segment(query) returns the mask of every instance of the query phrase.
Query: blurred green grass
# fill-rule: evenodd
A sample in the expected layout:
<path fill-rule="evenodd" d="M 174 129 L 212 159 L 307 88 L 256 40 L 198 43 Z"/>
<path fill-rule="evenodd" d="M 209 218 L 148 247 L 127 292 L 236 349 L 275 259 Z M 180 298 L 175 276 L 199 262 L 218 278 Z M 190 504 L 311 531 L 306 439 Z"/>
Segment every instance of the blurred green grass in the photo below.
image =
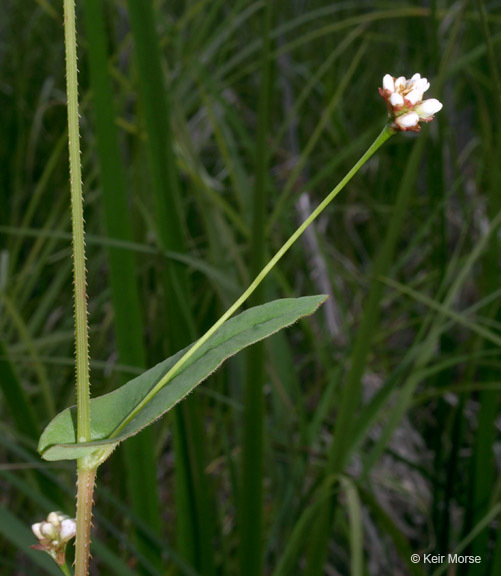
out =
<path fill-rule="evenodd" d="M 457 567 L 457 575 L 489 575 L 501 572 L 501 533 L 498 529 L 499 498 L 500 278 L 499 256 L 501 121 L 499 62 L 501 2 L 274 1 L 268 60 L 263 50 L 265 1 L 85 2 L 78 6 L 81 114 L 88 263 L 93 395 L 105 393 L 206 330 L 247 284 L 260 258 L 260 233 L 270 256 L 351 166 L 383 126 L 386 108 L 376 91 L 385 73 L 410 76 L 417 71 L 431 80 L 430 95 L 444 102 L 444 110 L 418 135 L 397 135 L 385 145 L 273 273 L 262 298 L 330 292 L 329 305 L 312 319 L 268 342 L 264 348 L 263 401 L 263 472 L 247 479 L 262 493 L 261 522 L 243 511 L 242 458 L 252 470 L 253 450 L 242 451 L 245 434 L 259 434 L 261 416 L 243 418 L 247 364 L 240 356 L 205 383 L 182 411 L 159 422 L 129 450 L 120 449 L 98 473 L 94 561 L 96 574 L 240 574 L 239 560 L 256 552 L 255 574 L 432 574 L 437 567 L 410 563 L 411 552 L 481 554 L 481 565 Z M 53 413 L 73 403 L 73 321 L 62 14 L 56 1 L 4 2 L 0 31 L 0 375 L 1 574 L 50 574 L 29 550 L 29 526 L 55 508 L 74 511 L 73 467 L 43 463 L 35 453 L 36 438 Z M 269 65 L 272 89 L 261 88 Z M 249 530 L 258 543 L 241 542 Z"/>

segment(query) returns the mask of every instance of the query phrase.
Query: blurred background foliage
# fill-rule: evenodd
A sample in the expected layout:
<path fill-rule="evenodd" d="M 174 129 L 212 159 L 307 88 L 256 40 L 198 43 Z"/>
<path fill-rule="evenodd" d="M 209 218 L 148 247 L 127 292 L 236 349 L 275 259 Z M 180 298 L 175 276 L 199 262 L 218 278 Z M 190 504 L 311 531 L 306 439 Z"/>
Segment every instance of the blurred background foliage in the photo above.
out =
<path fill-rule="evenodd" d="M 273 272 L 258 300 L 328 292 L 331 300 L 312 318 L 273 338 L 259 351 L 234 358 L 176 410 L 118 450 L 99 471 L 94 527 L 93 574 L 196 575 L 440 574 L 450 569 L 445 565 L 411 564 L 412 552 L 479 554 L 481 564 L 454 567 L 461 576 L 501 574 L 499 399 L 501 341 L 499 243 L 501 172 L 500 2 L 434 0 L 422 2 L 294 0 L 171 0 L 85 0 L 77 1 L 83 171 L 87 241 L 92 394 L 106 393 L 201 335 L 246 287 L 263 258 L 270 256 L 349 169 L 384 125 L 386 110 L 377 90 L 384 74 L 411 76 L 416 70 L 431 80 L 430 95 L 444 102 L 444 110 L 419 134 L 395 135 L 364 168 Z M 0 486 L 1 574 L 58 574 L 47 557 L 28 548 L 35 541 L 28 527 L 54 509 L 74 513 L 74 464 L 42 462 L 36 452 L 37 437 L 53 415 L 74 402 L 73 319 L 62 2 L 2 0 L 0 27 Z"/>

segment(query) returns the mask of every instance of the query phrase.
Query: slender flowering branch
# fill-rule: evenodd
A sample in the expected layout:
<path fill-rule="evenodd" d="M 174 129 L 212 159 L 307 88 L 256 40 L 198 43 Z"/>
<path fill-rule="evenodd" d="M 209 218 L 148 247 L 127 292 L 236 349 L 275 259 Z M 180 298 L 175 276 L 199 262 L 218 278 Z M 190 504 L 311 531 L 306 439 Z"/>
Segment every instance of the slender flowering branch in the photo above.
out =
<path fill-rule="evenodd" d="M 159 381 L 145 397 L 140 401 L 136 407 L 117 427 L 109 436 L 111 438 L 117 435 L 152 398 L 171 380 L 175 377 L 180 370 L 188 361 L 219 328 L 242 306 L 280 260 L 310 225 L 334 199 L 360 169 L 382 145 L 385 141 L 395 133 L 390 126 L 386 125 L 376 139 L 358 161 L 340 182 L 312 212 L 308 218 L 304 221 L 263 268 L 246 290 L 206 333 L 189 349 Z"/>
<path fill-rule="evenodd" d="M 420 107 L 424 107 L 429 113 L 430 105 L 426 101 L 422 102 L 423 92 L 429 88 L 429 82 L 416 73 L 408 82 L 403 76 L 396 80 L 388 74 L 383 79 L 383 89 L 379 89 L 380 94 L 384 97 L 387 103 L 389 112 L 389 121 L 377 138 L 365 153 L 347 174 L 291 236 L 271 259 L 256 277 L 247 289 L 219 319 L 174 365 L 159 381 L 128 416 L 110 433 L 110 438 L 117 436 L 127 423 L 172 379 L 188 361 L 215 332 L 241 307 L 283 256 L 309 226 L 332 201 L 358 171 L 380 147 L 386 140 L 398 131 L 412 130 L 417 131 L 421 130 L 418 124 L 420 120 L 428 122 L 433 119 L 432 115 L 422 112 Z M 405 113 L 412 108 L 417 118 L 415 124 L 405 127 L 405 121 L 400 124 L 396 122 L 397 114 Z M 393 98 L 394 105 L 390 102 L 392 91 L 400 93 L 402 100 Z M 108 454 L 104 451 L 99 457 L 99 463 L 107 459 Z M 436 111 L 442 108 L 442 104 L 438 102 L 439 106 Z"/>

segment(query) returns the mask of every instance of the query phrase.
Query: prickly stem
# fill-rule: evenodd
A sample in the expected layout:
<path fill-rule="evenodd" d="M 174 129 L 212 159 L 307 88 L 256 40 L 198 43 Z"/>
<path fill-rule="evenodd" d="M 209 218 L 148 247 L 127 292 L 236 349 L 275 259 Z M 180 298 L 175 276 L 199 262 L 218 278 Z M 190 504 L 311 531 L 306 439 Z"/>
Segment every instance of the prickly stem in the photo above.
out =
<path fill-rule="evenodd" d="M 77 528 L 75 546 L 75 576 L 88 576 L 90 552 L 90 536 L 92 521 L 93 496 L 96 473 L 96 468 L 88 469 L 80 468 L 78 472 L 77 487 Z"/>

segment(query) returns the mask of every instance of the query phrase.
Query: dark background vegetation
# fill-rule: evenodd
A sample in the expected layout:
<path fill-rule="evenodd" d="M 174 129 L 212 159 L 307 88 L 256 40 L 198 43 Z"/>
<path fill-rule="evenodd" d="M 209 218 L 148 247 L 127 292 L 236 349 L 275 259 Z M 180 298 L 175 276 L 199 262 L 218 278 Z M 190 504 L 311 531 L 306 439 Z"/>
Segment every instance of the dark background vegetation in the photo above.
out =
<path fill-rule="evenodd" d="M 431 79 L 430 95 L 443 101 L 444 108 L 420 134 L 395 135 L 362 170 L 274 271 L 258 300 L 327 292 L 332 298 L 316 315 L 266 342 L 264 370 L 260 371 L 262 353 L 241 354 L 207 381 L 179 408 L 118 450 L 99 471 L 94 527 L 93 574 L 202 575 L 437 574 L 447 566 L 410 563 L 412 552 L 479 554 L 483 562 L 450 573 L 474 575 L 501 574 L 499 454 L 500 324 L 499 228 L 501 209 L 501 90 L 499 65 L 501 3 L 434 0 L 417 2 L 296 0 L 252 1 L 78 0 L 82 155 L 87 238 L 92 394 L 106 393 L 201 335 L 246 287 L 263 257 L 270 256 L 349 169 L 385 124 L 385 106 L 377 92 L 384 74 L 411 76 L 415 71 Z M 62 2 L 2 0 L 0 24 L 0 487 L 0 573 L 21 575 L 58 574 L 48 559 L 28 547 L 35 542 L 28 527 L 56 508 L 74 514 L 74 464 L 43 462 L 36 454 L 37 437 L 54 414 L 74 402 L 73 319 Z M 262 502 L 250 512 L 241 474 L 243 463 L 256 471 L 249 490 L 263 487 Z M 250 373 L 258 390 L 246 407 Z M 262 475 L 259 442 L 261 423 L 264 429 Z"/>

